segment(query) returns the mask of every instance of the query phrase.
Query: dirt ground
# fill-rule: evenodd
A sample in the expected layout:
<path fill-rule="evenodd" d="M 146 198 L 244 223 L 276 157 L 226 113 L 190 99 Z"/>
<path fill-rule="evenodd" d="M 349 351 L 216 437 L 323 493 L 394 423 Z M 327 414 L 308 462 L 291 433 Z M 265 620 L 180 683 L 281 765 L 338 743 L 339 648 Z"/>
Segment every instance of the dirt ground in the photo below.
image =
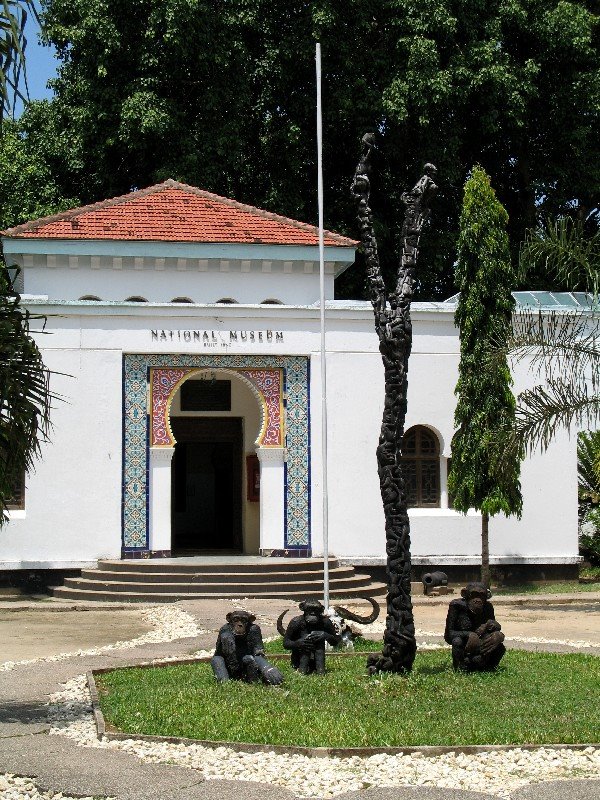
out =
<path fill-rule="evenodd" d="M 562 605 L 545 600 L 529 600 L 526 606 L 497 604 L 495 608 L 496 616 L 507 636 L 538 637 L 549 639 L 580 640 L 597 643 L 600 648 L 600 599 L 596 594 L 592 599 L 583 594 L 581 602 Z M 207 601 L 186 601 L 181 603 L 182 608 L 197 617 L 204 629 L 216 630 L 224 621 L 225 613 L 232 607 L 232 601 L 223 600 Z M 280 612 L 286 608 L 290 609 L 287 620 L 297 612 L 297 605 L 293 601 L 271 600 L 248 600 L 242 604 L 257 615 L 257 620 L 266 635 L 271 635 L 273 626 Z M 448 603 L 433 605 L 415 604 L 414 609 L 416 628 L 443 636 Z M 350 601 L 345 605 L 361 614 L 369 613 L 370 607 L 363 601 Z M 378 621 L 379 628 L 385 621 L 385 605 Z"/>
<path fill-rule="evenodd" d="M 584 602 L 576 604 L 549 606 L 545 604 L 522 606 L 513 606 L 499 605 L 495 607 L 496 617 L 501 624 L 506 636 L 537 637 L 552 639 L 584 640 L 600 644 L 600 602 Z M 443 606 L 414 606 L 416 627 L 422 630 L 443 633 L 447 609 Z"/>
<path fill-rule="evenodd" d="M 0 662 L 47 657 L 134 639 L 150 630 L 151 626 L 142 620 L 142 608 L 88 609 L 84 611 L 49 611 L 39 607 L 20 611 L 0 608 Z M 513 605 L 497 605 L 496 616 L 507 636 L 530 637 L 565 640 L 582 640 L 600 645 L 600 599 L 582 597 L 582 602 L 563 605 L 552 605 L 545 601 L 530 601 L 527 606 Z M 225 615 L 235 604 L 227 600 L 185 601 L 178 606 L 195 617 L 203 629 L 213 632 L 202 637 L 202 647 L 213 646 L 213 635 L 224 622 Z M 275 621 L 284 608 L 291 609 L 288 618 L 293 615 L 297 607 L 293 601 L 269 600 L 247 600 L 243 605 L 254 612 L 265 636 L 273 635 Z M 427 605 L 419 604 L 414 607 L 416 629 L 439 635 L 443 635 L 447 605 Z M 351 607 L 364 614 L 368 608 L 359 601 L 356 605 L 347 603 Z M 384 608 L 378 624 L 379 630 L 384 621 Z M 371 638 L 380 637 L 374 630 Z"/>
<path fill-rule="evenodd" d="M 50 656 L 98 647 L 120 641 L 127 641 L 142 635 L 151 629 L 151 625 L 143 622 L 141 617 L 142 609 L 133 610 L 103 610 L 79 612 L 75 611 L 57 612 L 32 610 L 28 611 L 0 611 L 0 661 L 17 661 Z"/>

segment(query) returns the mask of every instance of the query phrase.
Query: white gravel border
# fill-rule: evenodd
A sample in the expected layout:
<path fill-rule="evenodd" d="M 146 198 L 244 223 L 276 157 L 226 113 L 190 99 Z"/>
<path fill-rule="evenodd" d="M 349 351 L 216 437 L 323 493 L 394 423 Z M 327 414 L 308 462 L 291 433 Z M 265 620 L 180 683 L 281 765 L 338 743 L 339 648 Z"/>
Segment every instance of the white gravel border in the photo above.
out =
<path fill-rule="evenodd" d="M 420 753 L 401 755 L 378 754 L 369 757 L 325 758 L 267 752 L 247 753 L 237 752 L 234 747 L 210 748 L 194 745 L 148 742 L 139 740 L 111 741 L 98 739 L 85 675 L 79 675 L 66 683 L 63 690 L 51 696 L 48 705 L 48 720 L 51 725 L 50 734 L 67 736 L 80 745 L 125 751 L 149 763 L 169 763 L 194 769 L 204 778 L 255 781 L 286 787 L 301 797 L 333 798 L 342 793 L 374 786 L 387 787 L 406 785 L 461 789 L 484 792 L 506 799 L 517 788 L 541 781 L 600 776 L 600 748 L 554 750 L 550 747 L 541 747 L 534 750 L 515 749 L 472 754 L 452 753 L 436 756 L 427 756 Z M 61 660 L 77 656 L 94 655 L 116 649 L 134 648 L 142 644 L 172 641 L 205 633 L 191 615 L 174 606 L 161 606 L 143 610 L 142 618 L 153 626 L 153 630 L 133 640 L 44 658 L 0 664 L 0 670 L 10 670 L 22 664 Z M 30 779 L 0 774 L 0 797 L 6 800 L 71 800 L 63 794 L 40 793 Z M 599 647 L 599 643 L 529 637 L 509 637 L 513 641 L 541 644 L 557 644 L 580 648 Z M 383 631 L 386 625 L 381 621 L 362 629 L 374 634 Z M 440 637 L 440 632 L 417 630 L 417 636 Z M 418 649 L 431 649 L 447 646 L 422 642 Z M 212 651 L 200 651 L 194 654 L 199 657 L 212 655 Z M 174 656 L 154 662 L 159 663 L 180 658 Z"/>
<path fill-rule="evenodd" d="M 40 792 L 34 780 L 28 777 L 22 777 L 6 773 L 0 775 L 0 797 L 3 800 L 95 800 L 94 796 L 82 797 L 73 797 L 62 793 L 44 792 Z"/>
<path fill-rule="evenodd" d="M 264 782 L 285 787 L 301 797 L 333 798 L 344 792 L 378 786 L 422 785 L 485 792 L 507 799 L 516 788 L 541 781 L 600 776 L 600 748 L 589 747 L 583 750 L 556 750 L 550 747 L 541 747 L 534 750 L 515 749 L 472 754 L 450 753 L 437 756 L 428 756 L 418 753 L 399 755 L 378 754 L 368 757 L 326 758 L 268 752 L 246 753 L 236 751 L 234 747 L 209 748 L 198 745 L 149 742 L 133 739 L 118 741 L 98 740 L 85 675 L 81 675 L 66 683 L 63 691 L 50 697 L 48 716 L 52 726 L 50 734 L 67 736 L 81 745 L 125 751 L 148 763 L 167 763 L 194 769 L 205 779 L 226 779 Z M 200 655 L 211 655 L 204 650 Z"/>

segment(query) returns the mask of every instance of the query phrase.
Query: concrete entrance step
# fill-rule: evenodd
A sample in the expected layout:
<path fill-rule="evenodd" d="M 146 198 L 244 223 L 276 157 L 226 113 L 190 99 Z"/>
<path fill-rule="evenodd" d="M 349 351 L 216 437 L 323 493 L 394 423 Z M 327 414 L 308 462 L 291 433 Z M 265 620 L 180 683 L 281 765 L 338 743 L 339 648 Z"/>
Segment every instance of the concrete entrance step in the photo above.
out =
<path fill-rule="evenodd" d="M 323 559 L 299 559 L 280 557 L 237 556 L 198 556 L 146 559 L 98 560 L 98 569 L 112 572 L 125 571 L 160 573 L 201 573 L 206 574 L 224 572 L 228 574 L 239 573 L 269 573 L 322 571 L 324 563 Z M 329 558 L 329 570 L 340 568 L 337 559 Z M 351 565 L 348 569 L 354 569 Z"/>
<path fill-rule="evenodd" d="M 181 599 L 226 598 L 243 598 L 248 597 L 301 599 L 308 596 L 323 596 L 323 561 L 319 559 L 254 558 L 236 557 L 198 557 L 200 558 L 111 561 L 101 561 L 97 570 L 84 569 L 80 578 L 66 578 L 64 586 L 53 589 L 54 596 L 61 599 L 138 602 L 173 602 Z M 353 566 L 340 566 L 334 558 L 329 560 L 330 593 L 332 597 L 345 598 L 374 596 L 381 597 L 387 592 L 385 584 L 372 581 L 369 575 L 355 573 Z"/>
<path fill-rule="evenodd" d="M 130 602 L 159 603 L 176 602 L 182 600 L 196 600 L 220 598 L 225 599 L 236 599 L 261 598 L 302 600 L 307 597 L 322 597 L 324 588 L 313 587 L 298 591 L 289 590 L 278 592 L 259 593 L 255 591 L 242 593 L 229 591 L 205 593 L 162 593 L 116 592 L 97 590 L 84 590 L 72 588 L 60 587 L 53 590 L 53 595 L 58 598 L 77 601 Z M 330 597 L 334 600 L 344 600 L 369 597 L 378 598 L 384 598 L 387 590 L 386 585 L 381 583 L 370 583 L 360 588 L 350 589 L 330 589 Z"/>
<path fill-rule="evenodd" d="M 161 571 L 157 573 L 153 570 L 128 571 L 101 569 L 83 569 L 79 581 L 143 583 L 161 584 L 160 583 L 189 585 L 222 584 L 258 584 L 272 581 L 290 583 L 313 581 L 323 581 L 323 568 L 319 570 L 312 570 L 290 572 L 286 571 L 269 572 L 259 571 L 229 572 L 223 571 L 215 572 L 211 571 L 205 572 L 200 570 L 192 572 Z M 354 573 L 354 567 L 332 567 L 329 574 L 332 581 L 355 580 L 359 577 Z M 65 584 L 69 581 L 74 579 L 66 579 Z M 367 581 L 369 576 L 364 576 Z"/>
<path fill-rule="evenodd" d="M 100 590 L 112 592 L 127 592 L 131 591 L 147 594 L 173 594 L 180 593 L 186 595 L 201 592 L 208 595 L 219 596 L 233 592 L 240 594 L 266 597 L 275 592 L 281 594 L 291 590 L 300 592 L 323 591 L 323 580 L 298 580 L 293 582 L 276 580 L 265 582 L 246 583 L 238 581 L 229 581 L 217 583 L 204 583 L 200 581 L 170 583 L 134 582 L 120 581 L 88 580 L 73 578 L 66 578 L 63 589 L 74 588 L 82 590 Z M 361 588 L 366 585 L 371 583 L 369 576 L 354 576 L 353 578 L 338 580 L 333 584 L 336 589 L 352 590 Z"/>

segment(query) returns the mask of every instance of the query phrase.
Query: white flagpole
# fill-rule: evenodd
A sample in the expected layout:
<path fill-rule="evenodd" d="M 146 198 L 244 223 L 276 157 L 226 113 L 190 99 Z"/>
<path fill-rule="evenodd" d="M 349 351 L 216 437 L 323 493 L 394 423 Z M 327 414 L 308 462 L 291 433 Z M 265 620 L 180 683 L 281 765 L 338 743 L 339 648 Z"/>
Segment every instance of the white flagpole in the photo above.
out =
<path fill-rule="evenodd" d="M 320 43 L 316 43 L 316 50 L 317 118 L 317 151 L 318 187 L 319 245 L 320 287 L 320 345 L 321 367 L 321 405 L 322 423 L 321 427 L 322 445 L 322 515 L 323 537 L 324 580 L 324 606 L 329 609 L 329 561 L 328 516 L 327 419 L 326 355 L 325 342 L 325 286 L 323 216 L 323 182 L 322 159 L 322 109 L 321 86 L 321 54 Z"/>

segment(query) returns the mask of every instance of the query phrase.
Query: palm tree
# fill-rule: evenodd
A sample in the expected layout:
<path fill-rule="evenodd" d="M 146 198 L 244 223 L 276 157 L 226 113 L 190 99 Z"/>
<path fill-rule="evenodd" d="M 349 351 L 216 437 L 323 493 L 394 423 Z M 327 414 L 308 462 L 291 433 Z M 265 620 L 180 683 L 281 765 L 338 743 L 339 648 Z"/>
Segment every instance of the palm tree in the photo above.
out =
<path fill-rule="evenodd" d="M 528 232 L 520 253 L 521 269 L 524 274 L 533 268 L 539 274 L 547 273 L 569 287 L 571 291 L 587 291 L 597 298 L 600 287 L 600 228 L 593 223 L 598 221 L 598 212 L 593 212 L 585 222 L 565 216 L 547 222 Z M 595 228 L 593 234 L 586 231 L 586 225 Z"/>
<path fill-rule="evenodd" d="M 577 448 L 578 464 L 578 491 L 580 503 L 598 505 L 600 501 L 600 430 L 593 431 L 582 431 L 578 436 Z"/>
<path fill-rule="evenodd" d="M 529 233 L 521 252 L 522 273 L 531 267 L 545 267 L 546 271 L 575 290 L 580 289 L 586 292 L 587 302 L 578 309 L 566 314 L 532 312 L 517 314 L 507 348 L 514 363 L 529 358 L 532 370 L 546 381 L 518 395 L 515 427 L 510 436 L 513 445 L 530 452 L 539 447 L 545 451 L 559 428 L 591 429 L 600 425 L 600 310 L 598 306 L 598 293 L 600 286 L 600 230 L 587 236 L 582 223 L 564 217 Z"/>
<path fill-rule="evenodd" d="M 20 297 L 15 291 L 7 268 L 2 264 L 0 268 L 0 529 L 7 519 L 4 512 L 22 475 L 32 468 L 34 459 L 39 455 L 41 443 L 47 439 L 52 395 L 49 388 L 49 374 L 43 363 L 39 349 L 29 333 L 30 313 L 20 305 Z"/>
<path fill-rule="evenodd" d="M 0 122 L 4 115 L 13 109 L 15 100 L 23 97 L 19 88 L 22 77 L 27 91 L 25 68 L 25 51 L 26 47 L 25 26 L 29 12 L 37 20 L 38 16 L 34 0 L 2 0 L 2 6 L 0 10 Z"/>
<path fill-rule="evenodd" d="M 14 283 L 0 253 L 0 528 L 7 522 L 6 509 L 23 474 L 32 468 L 34 460 L 39 453 L 41 443 L 46 440 L 49 429 L 49 415 L 52 397 L 49 387 L 49 374 L 43 363 L 39 349 L 29 333 L 30 313 L 21 306 L 20 297 L 14 290 Z M 25 27 L 29 12 L 38 21 L 38 14 L 33 0 L 2 0 L 0 11 L 0 123 L 6 114 L 13 111 L 16 98 L 24 99 L 19 87 L 23 78 L 26 94 L 25 53 L 26 46 Z"/>
<path fill-rule="evenodd" d="M 511 360 L 516 363 L 526 358 L 530 359 L 530 368 L 539 378 L 544 377 L 546 381 L 518 394 L 515 427 L 512 435 L 517 445 L 529 453 L 538 448 L 546 449 L 560 428 L 572 428 L 587 429 L 597 427 L 600 422 L 600 319 L 591 303 L 589 308 L 564 314 L 536 312 L 517 315 L 508 344 Z"/>

